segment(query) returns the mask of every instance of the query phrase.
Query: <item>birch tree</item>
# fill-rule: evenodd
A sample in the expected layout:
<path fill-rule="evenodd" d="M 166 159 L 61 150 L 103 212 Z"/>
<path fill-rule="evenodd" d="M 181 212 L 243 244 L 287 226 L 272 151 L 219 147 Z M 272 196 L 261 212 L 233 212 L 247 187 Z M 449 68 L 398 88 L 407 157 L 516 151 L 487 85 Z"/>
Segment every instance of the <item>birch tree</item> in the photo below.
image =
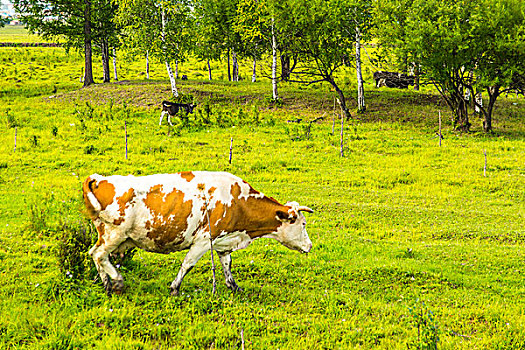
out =
<path fill-rule="evenodd" d="M 117 19 L 123 28 L 123 39 L 127 47 L 142 53 L 146 52 L 149 58 L 153 58 L 165 64 L 170 83 L 173 96 L 178 97 L 179 95 L 172 67 L 172 62 L 183 62 L 189 52 L 193 47 L 193 40 L 192 27 L 194 19 L 193 8 L 188 1 L 182 0 L 171 1 L 167 0 L 153 2 L 146 0 L 118 0 L 119 9 Z"/>
<path fill-rule="evenodd" d="M 278 73 L 279 52 L 281 48 L 280 43 L 285 34 L 283 29 L 284 15 L 288 8 L 286 2 L 278 3 L 274 1 L 266 0 L 252 1 L 254 0 L 240 0 L 234 29 L 239 33 L 245 45 L 246 51 L 252 54 L 254 61 L 254 66 L 252 76 L 252 81 L 254 81 L 255 71 L 255 60 L 260 57 L 263 53 L 268 52 L 271 56 L 271 73 L 270 77 L 272 84 L 272 100 L 279 100 L 278 83 L 282 77 Z"/>
<path fill-rule="evenodd" d="M 200 37 L 199 41 L 208 44 L 210 49 L 214 49 L 212 54 L 206 47 L 199 48 L 200 55 L 206 59 L 215 58 L 218 53 L 219 57 L 226 56 L 229 81 L 238 80 L 238 56 L 244 53 L 243 43 L 238 32 L 234 30 L 235 19 L 237 14 L 238 0 L 199 0 L 196 6 L 198 15 L 198 32 Z M 230 64 L 233 62 L 233 70 Z"/>

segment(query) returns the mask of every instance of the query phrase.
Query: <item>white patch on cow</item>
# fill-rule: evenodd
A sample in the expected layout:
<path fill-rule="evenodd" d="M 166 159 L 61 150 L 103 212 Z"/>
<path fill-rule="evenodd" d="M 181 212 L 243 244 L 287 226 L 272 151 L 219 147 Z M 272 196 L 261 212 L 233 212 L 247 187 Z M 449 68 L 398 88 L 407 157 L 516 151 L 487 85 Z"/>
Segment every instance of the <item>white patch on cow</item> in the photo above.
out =
<path fill-rule="evenodd" d="M 213 242 L 213 249 L 219 251 L 227 251 L 232 252 L 237 250 L 246 248 L 253 240 L 245 231 L 241 231 L 229 232 L 222 231 L 218 237 Z"/>

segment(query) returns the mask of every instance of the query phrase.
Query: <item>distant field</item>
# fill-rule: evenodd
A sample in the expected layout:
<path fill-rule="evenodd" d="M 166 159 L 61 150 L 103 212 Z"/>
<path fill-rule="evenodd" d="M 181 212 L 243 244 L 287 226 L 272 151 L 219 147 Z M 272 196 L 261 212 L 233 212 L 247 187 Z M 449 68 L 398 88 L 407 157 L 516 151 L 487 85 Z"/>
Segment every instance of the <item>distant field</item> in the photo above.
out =
<path fill-rule="evenodd" d="M 225 62 L 213 62 L 214 81 L 207 81 L 206 63 L 191 59 L 179 68 L 190 80 L 178 82 L 180 90 L 199 105 L 187 124 L 177 123 L 175 128 L 158 127 L 160 101 L 171 96 L 163 65 L 152 62 L 152 80 L 144 79 L 144 58 L 127 59 L 119 52 L 119 82 L 81 88 L 82 57 L 59 48 L 0 48 L 0 341 L 0 349 L 56 348 L 139 349 L 240 349 L 242 338 L 246 349 L 337 349 L 360 348 L 398 349 L 417 348 L 472 349 L 516 349 L 525 348 L 525 258 L 525 99 L 512 96 L 497 103 L 493 135 L 481 134 L 481 120 L 473 119 L 473 133 L 460 135 L 452 130 L 448 108 L 428 85 L 422 92 L 373 87 L 369 65 L 366 91 L 368 111 L 344 123 L 344 157 L 340 158 L 340 119 L 333 121 L 333 91 L 326 85 L 280 84 L 282 106 L 270 103 L 271 85 L 265 77 L 251 84 L 249 61 L 241 65 L 241 83 L 227 83 Z M 144 175 L 186 170 L 225 170 L 240 176 L 254 187 L 282 202 L 295 200 L 316 210 L 308 216 L 308 231 L 315 247 L 306 257 L 263 238 L 246 249 L 233 253 L 233 273 L 244 292 L 232 294 L 219 277 L 218 296 L 211 296 L 210 254 L 205 255 L 183 281 L 180 297 L 169 297 L 166 286 L 175 276 L 186 252 L 159 255 L 138 251 L 131 261 L 120 267 L 127 287 L 123 295 L 108 298 L 94 276 L 91 262 L 83 280 L 73 281 L 59 267 L 57 255 L 65 226 L 80 228 L 82 220 L 81 181 L 91 173 Z M 348 95 L 355 95 L 354 72 L 350 69 L 339 76 Z M 438 112 L 443 116 L 444 143 L 440 148 L 436 136 Z M 100 58 L 94 60 L 96 82 L 101 82 Z M 127 127 L 129 159 L 125 159 L 124 121 Z M 234 140 L 232 165 L 227 164 L 231 136 Z M 10 35 L 8 27 L 0 30 L 0 42 Z M 307 122 L 318 117 L 325 118 L 309 126 Z"/>

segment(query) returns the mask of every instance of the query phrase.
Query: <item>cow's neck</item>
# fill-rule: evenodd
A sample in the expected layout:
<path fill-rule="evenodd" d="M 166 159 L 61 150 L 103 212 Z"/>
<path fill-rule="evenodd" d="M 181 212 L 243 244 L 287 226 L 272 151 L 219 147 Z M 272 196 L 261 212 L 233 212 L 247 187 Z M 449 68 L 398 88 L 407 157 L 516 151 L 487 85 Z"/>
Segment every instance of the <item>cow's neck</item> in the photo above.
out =
<path fill-rule="evenodd" d="M 287 210 L 287 208 L 271 198 L 265 196 L 262 198 L 256 198 L 250 197 L 246 199 L 237 199 L 233 205 L 224 209 L 225 211 L 221 210 L 212 213 L 210 220 L 213 223 L 217 222 L 216 226 L 218 235 L 221 231 L 230 232 L 238 231 L 244 232 L 253 239 L 258 238 L 277 231 L 282 222 L 277 219 L 277 210 Z M 219 220 L 214 220 L 213 216 L 218 218 L 223 217 Z"/>

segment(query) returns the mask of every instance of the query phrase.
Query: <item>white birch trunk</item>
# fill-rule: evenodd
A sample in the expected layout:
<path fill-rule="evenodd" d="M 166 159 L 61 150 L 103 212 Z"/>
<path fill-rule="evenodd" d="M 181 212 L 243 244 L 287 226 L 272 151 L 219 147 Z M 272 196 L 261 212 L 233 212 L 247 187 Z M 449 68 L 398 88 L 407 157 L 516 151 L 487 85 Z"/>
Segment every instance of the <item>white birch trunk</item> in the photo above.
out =
<path fill-rule="evenodd" d="M 179 77 L 179 67 L 178 60 L 176 60 L 175 65 L 175 78 L 178 79 Z"/>
<path fill-rule="evenodd" d="M 177 97 L 179 96 L 176 84 L 176 80 L 171 67 L 170 63 L 166 60 L 165 62 L 169 78 L 170 79 L 171 89 L 173 96 Z"/>
<path fill-rule="evenodd" d="M 254 56 L 253 60 L 252 77 L 252 82 L 256 82 L 256 57 Z"/>
<path fill-rule="evenodd" d="M 356 26 L 356 38 L 355 36 L 356 42 L 356 65 L 357 83 L 357 87 L 358 96 L 357 100 L 358 104 L 358 111 L 365 111 L 366 109 L 364 92 L 364 88 L 362 75 L 361 60 L 361 35 L 360 30 L 358 26 Z"/>
<path fill-rule="evenodd" d="M 211 81 L 212 79 L 212 72 L 210 64 L 210 61 L 208 57 L 207 61 L 208 71 L 209 80 Z"/>
<path fill-rule="evenodd" d="M 277 80 L 277 43 L 275 33 L 274 22 L 274 18 L 272 18 L 271 32 L 272 34 L 272 97 L 274 100 L 278 100 L 279 96 L 278 97 Z"/>
<path fill-rule="evenodd" d="M 482 94 L 483 93 L 479 92 L 475 95 L 475 99 L 476 103 L 480 105 L 481 106 L 483 106 L 483 103 Z M 478 105 L 475 105 L 475 113 L 481 113 L 481 109 L 478 106 Z"/>
<path fill-rule="evenodd" d="M 114 77 L 115 81 L 118 81 L 117 69 L 116 58 L 116 50 L 117 49 L 113 48 L 113 63 L 114 73 Z"/>
<path fill-rule="evenodd" d="M 149 81 L 150 78 L 149 61 L 149 50 L 146 50 L 146 76 Z"/>
<path fill-rule="evenodd" d="M 166 32 L 165 34 L 166 20 L 165 13 L 163 8 L 161 8 L 162 28 L 161 36 L 162 40 L 165 59 L 165 63 L 168 74 L 170 81 L 172 93 L 176 98 L 179 95 L 177 90 L 176 83 L 171 66 L 167 57 L 166 48 L 165 41 L 166 43 Z"/>

